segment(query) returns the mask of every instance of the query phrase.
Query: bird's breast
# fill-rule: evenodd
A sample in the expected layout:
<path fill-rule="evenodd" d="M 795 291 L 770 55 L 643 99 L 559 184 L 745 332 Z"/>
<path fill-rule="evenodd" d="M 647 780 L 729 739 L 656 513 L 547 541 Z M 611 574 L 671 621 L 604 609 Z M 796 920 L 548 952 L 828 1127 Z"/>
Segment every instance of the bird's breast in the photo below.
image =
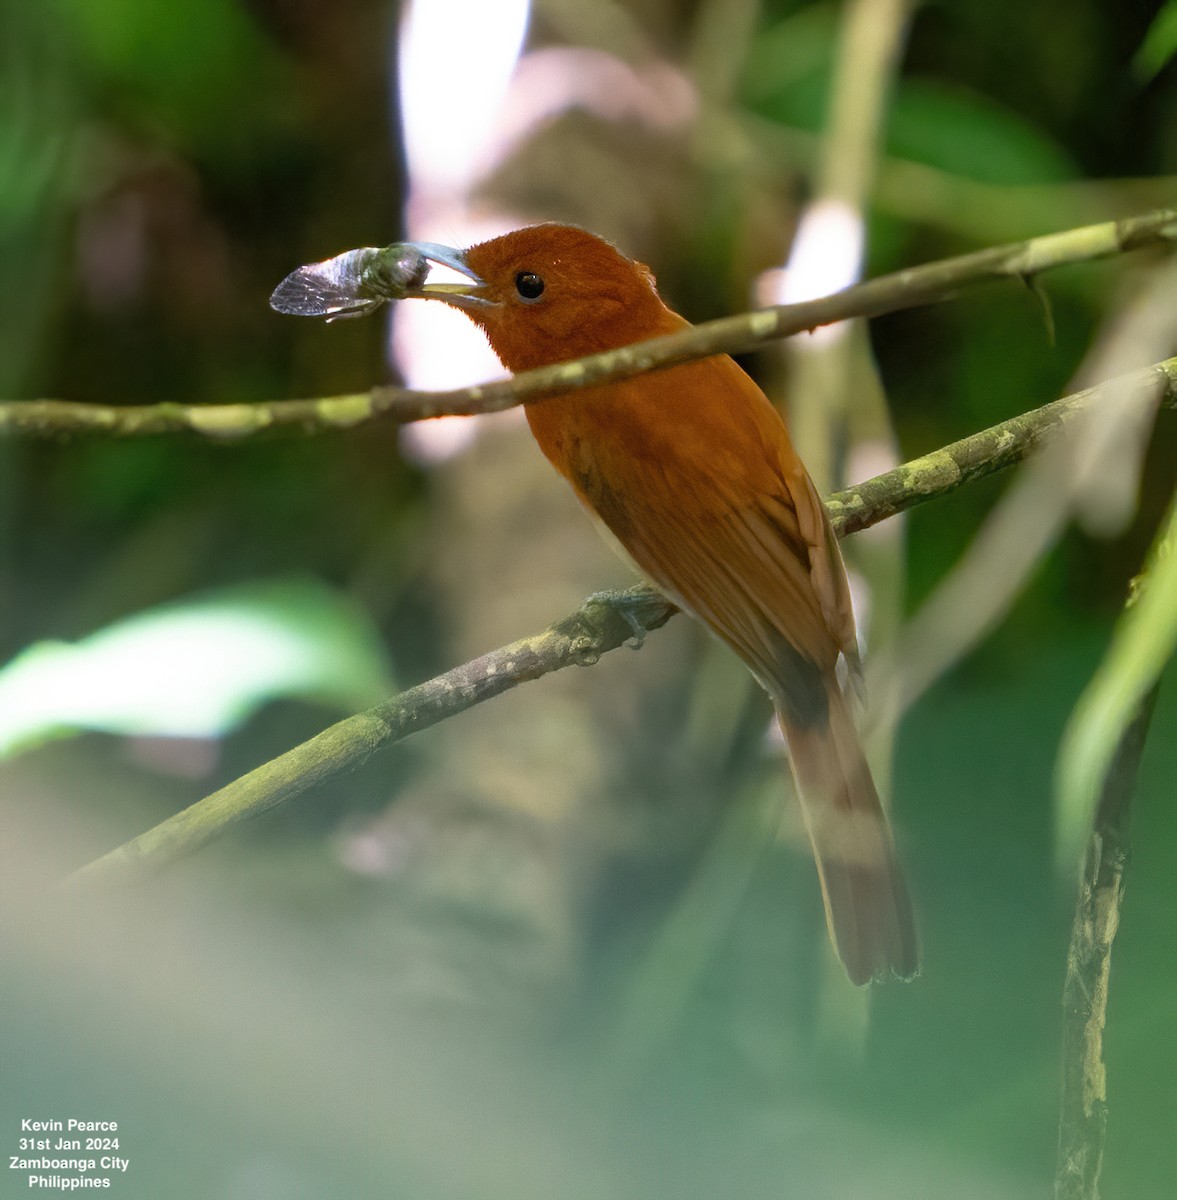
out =
<path fill-rule="evenodd" d="M 677 509 L 686 504 L 723 507 L 751 502 L 757 494 L 780 492 L 782 464 L 793 455 L 784 424 L 763 393 L 733 361 L 723 356 L 527 405 L 526 414 L 533 436 L 550 461 L 587 503 L 609 521 L 631 509 Z"/>

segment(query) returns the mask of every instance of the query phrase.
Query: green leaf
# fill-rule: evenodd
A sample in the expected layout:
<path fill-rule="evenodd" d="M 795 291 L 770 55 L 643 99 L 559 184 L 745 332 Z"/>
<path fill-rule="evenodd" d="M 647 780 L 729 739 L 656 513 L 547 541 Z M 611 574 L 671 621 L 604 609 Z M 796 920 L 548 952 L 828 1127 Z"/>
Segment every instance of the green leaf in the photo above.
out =
<path fill-rule="evenodd" d="M 1067 152 L 1046 132 L 1011 109 L 965 87 L 928 79 L 906 79 L 899 82 L 886 119 L 886 153 L 979 182 L 1007 186 L 1060 182 L 1077 178 L 1077 168 Z M 793 18 L 761 36 L 751 54 L 742 83 L 745 102 L 754 110 L 782 124 L 818 133 L 825 129 L 836 36 L 836 10 L 818 7 L 806 11 L 806 19 Z"/>
<path fill-rule="evenodd" d="M 366 614 L 336 591 L 318 582 L 286 580 L 232 588 L 136 614 L 74 643 L 44 642 L 31 645 L 0 671 L 0 755 L 12 754 L 48 738 L 86 729 L 129 735 L 216 737 L 236 728 L 265 702 L 281 697 L 301 697 L 349 710 L 364 708 L 391 692 L 387 656 Z"/>
<path fill-rule="evenodd" d="M 829 80 L 836 54 L 840 12 L 834 4 L 811 4 L 803 7 L 759 34 L 751 46 L 744 67 L 741 84 L 744 96 L 752 106 L 779 120 L 808 128 L 819 128 L 824 119 Z"/>
<path fill-rule="evenodd" d="M 1118 744 L 1147 692 L 1153 687 L 1177 645 L 1177 493 L 1165 525 L 1152 550 L 1133 597 L 1116 626 L 1108 652 L 1078 702 L 1064 732 L 1056 772 L 1056 850 L 1059 863 L 1069 869 L 1077 860 L 1090 829 L 1099 794 Z"/>
<path fill-rule="evenodd" d="M 1075 167 L 1064 150 L 1043 131 L 1004 106 L 966 89 L 929 81 L 913 80 L 903 82 L 896 93 L 888 123 L 887 152 L 968 178 L 997 185 L 1015 185 L 1057 182 L 1075 178 Z"/>
<path fill-rule="evenodd" d="M 1132 70 L 1137 80 L 1143 84 L 1148 82 L 1157 75 L 1177 52 L 1177 0 L 1167 0 L 1154 18 L 1132 62 Z"/>
<path fill-rule="evenodd" d="M 59 29 L 102 98 L 99 112 L 112 115 L 135 110 L 150 118 L 154 134 L 223 160 L 252 152 L 246 162 L 257 157 L 259 124 L 287 126 L 288 121 L 270 100 L 276 94 L 292 95 L 290 88 L 283 89 L 286 64 L 249 14 L 248 6 L 229 0 L 170 0 L 165 4 L 145 4 L 137 0 L 58 0 Z"/>

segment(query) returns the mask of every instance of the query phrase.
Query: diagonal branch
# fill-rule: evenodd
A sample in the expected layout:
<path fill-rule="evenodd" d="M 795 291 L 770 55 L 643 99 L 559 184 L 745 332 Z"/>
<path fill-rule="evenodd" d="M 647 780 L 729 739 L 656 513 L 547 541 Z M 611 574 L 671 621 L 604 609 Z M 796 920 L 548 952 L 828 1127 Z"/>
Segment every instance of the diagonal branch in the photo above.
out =
<path fill-rule="evenodd" d="M 635 636 L 635 628 L 616 607 L 589 599 L 577 611 L 539 633 L 499 648 L 335 724 L 79 870 L 69 879 L 78 885 L 122 876 L 144 867 L 155 868 L 199 848 L 242 821 L 292 799 L 310 787 L 361 765 L 373 752 L 520 685 L 570 665 L 589 665 Z M 673 605 L 653 589 L 638 587 L 627 594 L 627 610 L 645 632 L 658 628 L 676 611 Z"/>
<path fill-rule="evenodd" d="M 1054 440 L 1071 421 L 1097 404 L 1110 403 L 1133 406 L 1146 398 L 1170 408 L 1177 407 L 1177 357 L 1115 378 L 1014 417 L 828 497 L 826 503 L 839 536 L 858 531 L 933 498 L 944 495 L 973 480 L 1022 461 Z"/>
<path fill-rule="evenodd" d="M 662 626 L 675 611 L 674 606 L 651 587 L 631 588 L 622 606 L 591 598 L 577 611 L 540 633 L 491 652 L 334 725 L 75 872 L 69 882 L 74 887 L 123 878 L 157 868 L 208 843 L 242 821 L 258 815 L 365 761 L 373 752 L 513 688 L 570 665 L 588 665 L 634 638 L 635 625 L 648 632 Z M 1177 408 L 1177 357 L 1054 402 L 973 435 L 829 497 L 826 502 L 839 537 L 862 529 L 1022 460 L 1057 437 L 1076 416 L 1098 403 L 1129 404 L 1145 392 L 1160 392 L 1167 407 Z"/>
<path fill-rule="evenodd" d="M 225 441 L 239 440 L 262 431 L 287 428 L 315 432 L 351 428 L 376 419 L 407 422 L 447 415 L 469 415 L 499 411 L 527 402 L 721 353 L 743 352 L 757 345 L 849 318 L 868 317 L 949 299 L 965 286 L 997 278 L 1031 279 L 1049 268 L 1107 257 L 1145 246 L 1177 244 L 1177 207 L 1134 217 L 1068 230 L 896 272 L 812 301 L 760 310 L 709 322 L 675 334 L 518 375 L 511 379 L 451 391 L 425 392 L 389 387 L 344 396 L 247 404 L 112 406 L 56 400 L 0 401 L 0 436 L 51 437 L 80 433 L 122 437 L 185 433 Z"/>

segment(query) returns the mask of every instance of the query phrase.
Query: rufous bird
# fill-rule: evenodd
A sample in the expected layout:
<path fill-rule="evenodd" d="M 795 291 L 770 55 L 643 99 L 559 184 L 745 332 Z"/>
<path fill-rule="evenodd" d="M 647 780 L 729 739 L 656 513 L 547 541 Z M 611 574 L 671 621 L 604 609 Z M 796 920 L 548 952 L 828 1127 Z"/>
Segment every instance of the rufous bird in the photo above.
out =
<path fill-rule="evenodd" d="M 841 657 L 853 678 L 861 669 L 846 571 L 825 507 L 791 441 L 783 419 L 760 388 L 729 356 L 717 356 L 525 404 L 526 421 L 544 454 L 654 585 L 734 650 L 772 699 L 783 733 L 821 885 L 829 934 L 851 980 L 858 984 L 892 975 L 908 980 L 919 971 L 918 941 L 908 889 L 837 669 Z M 557 223 L 521 229 L 462 251 L 421 243 L 420 253 L 460 271 L 469 284 L 413 283 L 405 295 L 437 299 L 460 309 L 482 329 L 501 362 L 516 373 L 684 330 L 689 322 L 662 303 L 651 271 L 589 232 Z"/>

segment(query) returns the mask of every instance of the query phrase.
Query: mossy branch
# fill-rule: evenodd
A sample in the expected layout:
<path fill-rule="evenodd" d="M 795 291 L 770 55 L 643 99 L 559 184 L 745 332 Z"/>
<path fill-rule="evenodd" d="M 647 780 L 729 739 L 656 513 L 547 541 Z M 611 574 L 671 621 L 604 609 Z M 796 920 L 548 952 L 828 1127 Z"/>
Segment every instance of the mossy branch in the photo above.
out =
<path fill-rule="evenodd" d="M 615 606 L 589 598 L 578 611 L 535 634 L 488 653 L 339 722 L 75 872 L 69 883 L 81 885 L 134 874 L 140 868 L 154 869 L 199 848 L 241 822 L 288 801 L 314 785 L 360 766 L 373 752 L 520 685 L 570 665 L 591 665 L 607 652 L 635 637 L 635 628 Z M 659 628 L 676 611 L 673 605 L 653 589 L 638 587 L 627 592 L 627 610 L 644 632 Z"/>
<path fill-rule="evenodd" d="M 1056 438 L 1071 422 L 1098 403 L 1158 402 L 1167 408 L 1177 407 L 1177 358 L 1171 358 L 1057 400 L 1007 420 L 899 466 L 890 471 L 828 497 L 826 502 L 840 536 L 857 531 L 932 498 L 942 496 L 973 480 L 1022 461 Z"/>
<path fill-rule="evenodd" d="M 1155 685 L 1141 702 L 1132 721 L 1125 728 L 1101 792 L 1083 864 L 1068 953 L 1063 998 L 1062 1088 L 1058 1148 L 1054 1200 L 1099 1200 L 1099 1186 L 1107 1129 L 1107 1089 L 1103 1042 L 1109 992 L 1112 949 L 1119 922 L 1129 850 L 1128 837 L 1132 796 L 1158 689 Z"/>
<path fill-rule="evenodd" d="M 756 311 L 701 324 L 683 332 L 518 375 L 511 379 L 452 391 L 424 392 L 384 386 L 346 396 L 230 405 L 186 405 L 171 403 L 137 406 L 102 405 L 51 399 L 0 402 L 0 436 L 55 437 L 84 434 L 123 437 L 186 433 L 222 441 L 236 441 L 267 430 L 292 429 L 314 432 L 351 428 L 378 419 L 407 422 L 448 415 L 470 415 L 500 411 L 516 405 L 720 353 L 742 352 L 762 343 L 854 317 L 868 317 L 949 299 L 963 287 L 994 279 L 1012 278 L 1025 282 L 1054 267 L 1103 258 L 1142 247 L 1177 243 L 1177 208 L 1166 208 L 1144 215 L 1077 228 L 948 259 L 886 275 L 815 300 Z"/>
<path fill-rule="evenodd" d="M 377 750 L 524 683 L 571 665 L 589 665 L 634 637 L 635 628 L 617 606 L 591 598 L 579 610 L 537 634 L 491 652 L 334 725 L 84 867 L 69 878 L 72 887 L 125 878 L 159 867 L 208 843 L 242 821 L 258 815 L 339 774 L 355 768 Z M 1071 420 L 1097 403 L 1128 404 L 1159 396 L 1168 407 L 1177 407 L 1177 357 L 1018 416 L 829 497 L 826 502 L 838 536 L 858 531 L 1026 458 L 1062 432 Z M 646 632 L 662 626 L 676 609 L 654 589 L 638 586 L 626 593 L 626 613 Z"/>
<path fill-rule="evenodd" d="M 1138 770 L 1164 669 L 1174 652 L 1177 618 L 1172 605 L 1177 585 L 1177 493 L 1140 574 L 1132 582 L 1124 613 L 1114 632 L 1106 655 L 1076 706 L 1061 745 L 1057 775 L 1058 840 L 1065 861 L 1075 853 L 1068 827 L 1079 813 L 1087 835 L 1068 952 L 1063 993 L 1062 1081 L 1055 1200 L 1097 1200 L 1108 1122 L 1107 1083 L 1103 1038 L 1109 999 L 1112 951 L 1119 924 L 1129 853 L 1129 824 Z"/>

